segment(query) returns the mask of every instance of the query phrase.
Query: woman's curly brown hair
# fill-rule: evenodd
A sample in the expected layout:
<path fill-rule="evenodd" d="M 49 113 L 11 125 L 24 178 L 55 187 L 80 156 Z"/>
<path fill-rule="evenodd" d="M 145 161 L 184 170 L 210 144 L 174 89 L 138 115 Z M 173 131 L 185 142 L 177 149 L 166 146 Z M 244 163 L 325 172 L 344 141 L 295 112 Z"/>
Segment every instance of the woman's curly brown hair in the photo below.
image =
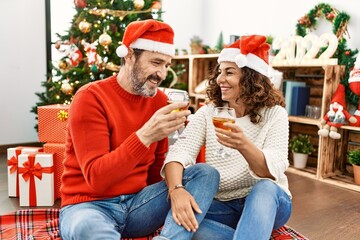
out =
<path fill-rule="evenodd" d="M 285 107 L 285 101 L 283 96 L 280 90 L 274 88 L 269 78 L 248 67 L 244 67 L 240 69 L 242 74 L 239 80 L 239 85 L 241 92 L 236 101 L 241 100 L 247 107 L 244 115 L 250 115 L 251 122 L 255 124 L 260 122 L 261 120 L 260 110 L 265 107 L 269 108 L 278 105 Z M 219 63 L 213 71 L 208 84 L 206 91 L 209 101 L 214 103 L 215 106 L 223 106 L 226 101 L 223 101 L 221 97 L 221 90 L 219 86 L 216 81 L 219 74 Z"/>

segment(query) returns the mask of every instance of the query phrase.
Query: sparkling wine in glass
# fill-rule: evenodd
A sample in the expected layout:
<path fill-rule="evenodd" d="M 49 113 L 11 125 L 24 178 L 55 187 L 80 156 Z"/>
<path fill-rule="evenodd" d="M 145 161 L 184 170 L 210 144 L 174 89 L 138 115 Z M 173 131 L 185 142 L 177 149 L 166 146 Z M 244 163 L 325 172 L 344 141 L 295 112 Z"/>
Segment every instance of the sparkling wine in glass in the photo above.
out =
<path fill-rule="evenodd" d="M 168 91 L 167 95 L 168 101 L 167 99 L 168 104 L 170 104 L 176 102 L 189 102 L 189 96 L 187 92 L 185 91 L 175 90 L 171 90 L 169 91 Z M 174 139 L 183 138 L 184 138 L 180 133 L 178 129 L 174 134 L 173 137 Z M 172 112 L 176 112 L 180 111 L 187 110 L 189 106 L 189 103 L 186 107 L 173 110 Z"/>
<path fill-rule="evenodd" d="M 235 123 L 236 116 L 235 109 L 227 107 L 216 107 L 214 110 L 214 114 L 212 118 L 213 125 L 217 128 L 220 128 L 229 131 L 231 131 L 231 129 L 225 126 L 224 127 L 224 123 Z M 228 157 L 230 155 L 225 149 L 223 145 L 221 145 L 219 149 L 213 153 L 216 156 L 224 157 Z"/>

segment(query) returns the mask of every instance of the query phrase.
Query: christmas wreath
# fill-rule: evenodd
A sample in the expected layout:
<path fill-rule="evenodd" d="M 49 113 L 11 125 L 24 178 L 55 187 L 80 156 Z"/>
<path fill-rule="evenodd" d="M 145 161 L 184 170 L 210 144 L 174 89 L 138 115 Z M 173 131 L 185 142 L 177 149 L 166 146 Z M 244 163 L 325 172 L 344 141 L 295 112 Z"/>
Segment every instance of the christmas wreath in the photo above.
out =
<path fill-rule="evenodd" d="M 336 9 L 328 4 L 320 3 L 312 9 L 305 15 L 299 19 L 296 25 L 296 34 L 303 37 L 314 29 L 319 19 L 324 19 L 330 22 L 333 26 L 333 33 L 337 36 L 338 40 L 338 47 L 334 55 L 335 58 L 338 58 L 338 65 L 345 65 L 345 75 L 341 83 L 348 87 L 348 82 L 349 74 L 354 65 L 356 59 L 357 49 L 353 50 L 347 47 L 347 42 L 345 36 L 346 35 L 350 37 L 348 32 L 347 27 L 350 17 L 346 12 L 340 12 Z M 349 90 L 347 90 L 346 96 L 348 101 L 355 106 L 359 105 L 358 104 L 358 97 Z M 326 47 L 319 51 L 319 55 L 326 50 Z"/>

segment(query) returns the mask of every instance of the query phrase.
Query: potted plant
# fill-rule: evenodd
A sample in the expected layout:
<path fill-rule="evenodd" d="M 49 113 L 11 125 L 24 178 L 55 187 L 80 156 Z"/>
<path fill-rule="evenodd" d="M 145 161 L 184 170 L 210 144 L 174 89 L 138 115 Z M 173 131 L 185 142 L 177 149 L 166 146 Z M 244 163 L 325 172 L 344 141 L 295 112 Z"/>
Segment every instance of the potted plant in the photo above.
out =
<path fill-rule="evenodd" d="M 309 135 L 299 134 L 295 136 L 290 140 L 289 147 L 293 154 L 293 164 L 295 168 L 305 168 L 307 163 L 308 155 L 309 155 L 314 151 L 314 147 L 312 143 Z"/>
<path fill-rule="evenodd" d="M 358 150 L 352 150 L 348 152 L 348 157 L 349 163 L 353 165 L 354 179 L 355 183 L 358 185 L 360 185 L 360 149 L 356 149 Z"/>

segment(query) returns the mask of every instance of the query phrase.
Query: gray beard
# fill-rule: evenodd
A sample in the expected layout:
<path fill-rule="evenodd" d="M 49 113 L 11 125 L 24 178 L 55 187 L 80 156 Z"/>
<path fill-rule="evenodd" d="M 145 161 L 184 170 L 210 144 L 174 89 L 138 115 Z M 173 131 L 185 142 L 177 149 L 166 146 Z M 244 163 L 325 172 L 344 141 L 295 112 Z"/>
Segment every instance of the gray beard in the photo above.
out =
<path fill-rule="evenodd" d="M 155 96 L 156 92 L 157 92 L 157 88 L 153 89 L 148 88 L 146 85 L 147 80 L 145 78 L 145 81 L 141 81 L 139 78 L 139 75 L 140 69 L 135 65 L 131 73 L 130 78 L 131 78 L 130 80 L 133 91 L 135 94 L 140 95 L 146 97 L 151 97 Z"/>

